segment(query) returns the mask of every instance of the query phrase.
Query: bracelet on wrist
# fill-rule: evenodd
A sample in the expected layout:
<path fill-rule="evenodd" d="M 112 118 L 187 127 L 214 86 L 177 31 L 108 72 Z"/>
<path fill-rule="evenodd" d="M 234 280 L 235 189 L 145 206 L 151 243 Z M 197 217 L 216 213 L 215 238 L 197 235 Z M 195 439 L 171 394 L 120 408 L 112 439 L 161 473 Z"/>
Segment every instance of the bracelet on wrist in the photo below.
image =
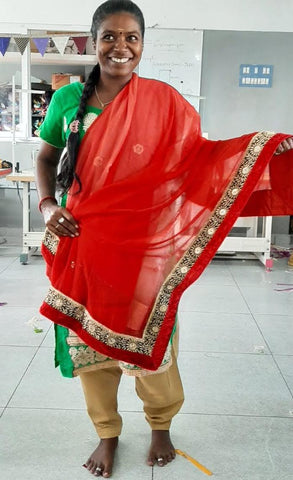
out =
<path fill-rule="evenodd" d="M 39 201 L 38 208 L 41 213 L 42 213 L 42 206 L 45 201 L 50 200 L 54 201 L 57 205 L 57 201 L 55 197 L 53 196 L 48 196 L 44 197 Z"/>

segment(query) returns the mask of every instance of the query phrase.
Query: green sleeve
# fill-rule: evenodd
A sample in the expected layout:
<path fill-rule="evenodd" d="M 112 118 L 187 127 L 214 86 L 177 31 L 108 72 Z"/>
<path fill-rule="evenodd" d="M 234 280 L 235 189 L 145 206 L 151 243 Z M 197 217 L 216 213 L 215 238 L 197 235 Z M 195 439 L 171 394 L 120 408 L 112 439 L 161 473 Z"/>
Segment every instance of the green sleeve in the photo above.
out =
<path fill-rule="evenodd" d="M 66 120 L 63 114 L 62 102 L 60 105 L 58 93 L 56 91 L 52 97 L 46 114 L 45 119 L 39 129 L 39 135 L 41 139 L 57 148 L 65 148 L 66 144 L 66 141 L 64 129 L 64 123 L 66 123 Z"/>

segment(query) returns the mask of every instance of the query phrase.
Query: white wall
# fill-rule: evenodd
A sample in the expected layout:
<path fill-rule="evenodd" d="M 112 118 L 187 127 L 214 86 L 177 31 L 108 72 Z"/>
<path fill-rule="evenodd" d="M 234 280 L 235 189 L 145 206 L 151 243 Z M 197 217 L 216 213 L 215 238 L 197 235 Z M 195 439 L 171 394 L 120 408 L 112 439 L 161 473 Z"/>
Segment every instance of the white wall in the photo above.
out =
<path fill-rule="evenodd" d="M 147 26 L 157 25 L 162 28 L 186 28 L 228 30 L 292 32 L 293 26 L 293 0 L 136 0 L 144 13 Z M 32 29 L 36 28 L 79 30 L 89 31 L 92 14 L 101 2 L 96 0 L 87 0 L 83 3 L 78 0 L 70 0 L 66 1 L 54 0 L 39 2 L 35 0 L 2 0 L 0 24 L 0 33 L 27 33 L 27 28 Z"/>
<path fill-rule="evenodd" d="M 211 139 L 228 138 L 259 130 L 265 130 L 289 133 L 293 133 L 293 122 L 292 118 L 293 104 L 292 88 L 293 68 L 293 33 L 212 31 L 204 31 L 201 89 L 201 95 L 207 98 L 201 102 L 201 114 L 203 130 L 208 131 Z M 239 76 L 240 64 L 264 64 L 273 65 L 273 79 L 271 88 L 259 88 L 239 87 Z"/>

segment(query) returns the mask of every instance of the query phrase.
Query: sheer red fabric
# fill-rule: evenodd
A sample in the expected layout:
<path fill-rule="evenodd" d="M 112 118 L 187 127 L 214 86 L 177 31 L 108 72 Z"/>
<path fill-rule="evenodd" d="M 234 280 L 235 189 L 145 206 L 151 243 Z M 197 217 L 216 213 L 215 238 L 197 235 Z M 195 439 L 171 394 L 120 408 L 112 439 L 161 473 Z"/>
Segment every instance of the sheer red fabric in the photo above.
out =
<path fill-rule="evenodd" d="M 76 195 L 77 185 L 73 183 L 68 200 L 68 208 L 80 225 L 80 236 L 76 238 L 59 238 L 47 231 L 43 246 L 43 253 L 47 261 L 51 287 L 40 311 L 53 321 L 73 330 L 91 347 L 108 356 L 152 370 L 157 369 L 161 362 L 173 328 L 179 300 L 183 292 L 203 272 L 239 215 L 280 215 L 293 213 L 293 197 L 292 193 L 293 165 L 291 153 L 277 156 L 269 163 L 278 145 L 287 135 L 264 132 L 224 141 L 210 141 L 201 137 L 199 115 L 175 90 L 161 82 L 139 78 L 134 74 L 131 82 L 123 89 L 112 104 L 99 116 L 88 130 L 81 144 L 78 160 L 77 171 L 82 183 L 82 191 Z"/>

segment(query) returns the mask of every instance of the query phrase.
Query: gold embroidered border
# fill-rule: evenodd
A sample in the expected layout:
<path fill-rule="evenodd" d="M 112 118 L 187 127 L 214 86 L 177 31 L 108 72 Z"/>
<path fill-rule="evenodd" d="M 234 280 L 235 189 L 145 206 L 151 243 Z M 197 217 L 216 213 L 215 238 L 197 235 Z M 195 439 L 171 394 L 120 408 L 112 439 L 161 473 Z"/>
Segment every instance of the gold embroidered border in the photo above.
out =
<path fill-rule="evenodd" d="M 53 233 L 47 228 L 46 228 L 43 239 L 42 241 L 45 247 L 49 250 L 51 254 L 55 255 L 56 253 L 59 242 L 59 237 Z"/>
<path fill-rule="evenodd" d="M 216 207 L 211 218 L 201 230 L 192 243 L 185 254 L 172 271 L 162 286 L 158 295 L 154 306 L 144 331 L 142 338 L 132 337 L 114 332 L 106 328 L 91 317 L 84 307 L 51 287 L 45 301 L 46 303 L 67 316 L 74 318 L 81 324 L 83 329 L 95 339 L 111 347 L 150 356 L 167 311 L 171 295 L 174 288 L 182 282 L 189 271 L 194 265 L 200 256 L 202 252 L 224 220 L 227 213 L 236 199 L 258 157 L 267 141 L 275 134 L 270 132 L 260 132 L 253 137 L 248 146 L 241 164 L 234 178 Z M 55 248 L 55 244 L 52 240 L 47 242 L 51 248 Z"/>

